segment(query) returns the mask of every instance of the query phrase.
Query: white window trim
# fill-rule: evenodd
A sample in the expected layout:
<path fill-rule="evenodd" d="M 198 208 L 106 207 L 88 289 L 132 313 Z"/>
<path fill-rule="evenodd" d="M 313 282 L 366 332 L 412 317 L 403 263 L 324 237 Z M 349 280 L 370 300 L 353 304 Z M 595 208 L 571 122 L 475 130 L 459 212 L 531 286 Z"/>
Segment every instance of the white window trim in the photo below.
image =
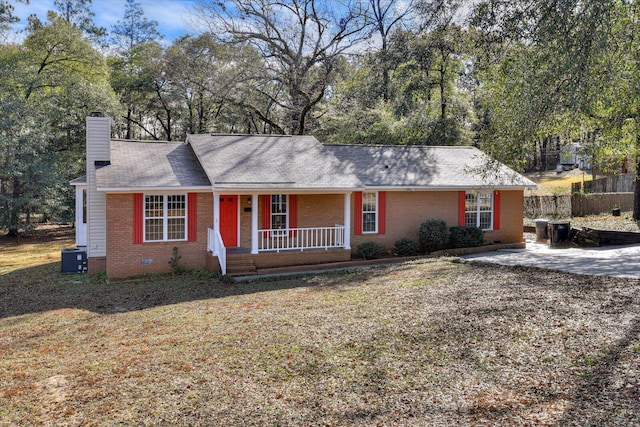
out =
<path fill-rule="evenodd" d="M 285 194 L 272 194 L 270 198 L 270 203 L 269 207 L 270 213 L 270 226 L 272 233 L 272 237 L 279 237 L 286 236 L 289 229 L 289 213 L 290 209 L 289 200 L 289 195 Z M 274 215 L 280 216 L 284 214 L 280 213 L 273 213 L 273 196 L 284 196 L 285 203 L 286 209 L 284 213 L 285 217 L 285 229 L 277 229 L 273 228 L 273 219 Z"/>
<path fill-rule="evenodd" d="M 173 242 L 188 241 L 188 197 L 186 193 L 145 193 L 143 196 L 143 242 L 146 243 Z M 146 200 L 147 196 L 163 196 L 163 214 L 162 218 L 163 222 L 163 240 L 146 240 L 147 233 L 146 232 L 147 220 L 148 218 L 146 212 Z M 178 239 L 168 239 L 168 196 L 183 196 L 185 204 L 184 217 L 180 216 L 170 217 L 173 218 L 184 218 L 185 222 L 184 233 L 184 238 Z M 160 219 L 160 217 L 149 217 L 149 219 Z"/>
<path fill-rule="evenodd" d="M 361 216 L 362 226 L 362 234 L 377 234 L 379 229 L 378 225 L 379 221 L 379 191 L 368 191 L 363 193 L 363 199 Z M 372 212 L 375 214 L 375 229 L 372 231 L 364 231 L 364 214 Z M 375 211 L 364 211 L 364 207 L 365 203 L 364 202 L 365 194 L 374 194 L 375 198 Z"/>
<path fill-rule="evenodd" d="M 489 191 L 471 192 L 467 191 L 465 197 L 468 195 L 473 195 L 476 200 L 476 206 L 475 213 L 476 217 L 475 221 L 475 225 L 471 225 L 474 227 L 477 227 L 482 229 L 484 231 L 492 231 L 494 228 L 494 191 Z M 480 211 L 480 205 L 478 199 L 480 195 L 488 195 L 490 198 L 490 211 Z M 480 214 L 483 212 L 490 212 L 490 223 L 489 228 L 481 228 L 480 225 Z M 472 213 L 472 211 L 467 211 L 465 205 L 465 218 L 467 213 Z"/>

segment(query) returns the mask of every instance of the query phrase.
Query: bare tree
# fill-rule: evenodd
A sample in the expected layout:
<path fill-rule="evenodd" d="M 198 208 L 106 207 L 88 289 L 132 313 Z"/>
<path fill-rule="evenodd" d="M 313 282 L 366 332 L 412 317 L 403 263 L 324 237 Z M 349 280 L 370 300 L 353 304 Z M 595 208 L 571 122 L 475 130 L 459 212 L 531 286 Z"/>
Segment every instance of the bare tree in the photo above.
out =
<path fill-rule="evenodd" d="M 293 134 L 304 134 L 313 111 L 323 99 L 334 78 L 338 59 L 345 53 L 355 48 L 367 35 L 367 19 L 361 4 L 330 4 L 321 0 L 229 0 L 225 1 L 210 1 L 200 6 L 212 33 L 217 35 L 221 42 L 242 46 L 249 46 L 259 53 L 262 62 L 255 67 L 237 87 L 243 89 L 235 92 L 235 101 L 252 115 L 267 123 L 273 132 Z M 260 104 L 255 103 L 255 99 L 261 99 Z"/>
<path fill-rule="evenodd" d="M 398 0 L 369 0 L 374 26 L 381 39 L 381 47 L 383 84 L 382 93 L 384 99 L 388 101 L 389 97 L 390 65 L 387 57 L 389 37 L 395 27 L 399 24 L 412 13 L 414 12 L 414 8 L 415 0 L 411 0 L 407 2 Z"/>

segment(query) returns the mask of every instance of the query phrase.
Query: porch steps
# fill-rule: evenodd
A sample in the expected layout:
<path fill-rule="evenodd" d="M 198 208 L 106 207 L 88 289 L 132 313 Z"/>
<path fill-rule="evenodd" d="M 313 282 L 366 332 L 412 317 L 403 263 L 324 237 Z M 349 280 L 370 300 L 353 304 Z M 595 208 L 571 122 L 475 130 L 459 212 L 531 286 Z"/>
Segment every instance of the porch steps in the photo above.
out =
<path fill-rule="evenodd" d="M 235 256 L 231 255 L 227 257 L 227 275 L 234 276 L 240 276 L 253 275 L 257 274 L 257 270 L 251 257 L 244 256 L 240 255 Z"/>

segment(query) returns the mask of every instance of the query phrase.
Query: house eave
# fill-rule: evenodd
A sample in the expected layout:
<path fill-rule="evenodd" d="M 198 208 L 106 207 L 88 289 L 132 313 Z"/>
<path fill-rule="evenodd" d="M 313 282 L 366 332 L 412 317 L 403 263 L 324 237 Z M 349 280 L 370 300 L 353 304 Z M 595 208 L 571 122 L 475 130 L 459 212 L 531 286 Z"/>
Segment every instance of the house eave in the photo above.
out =
<path fill-rule="evenodd" d="M 302 193 L 311 194 L 344 193 L 359 191 L 456 191 L 474 189 L 509 190 L 531 190 L 537 188 L 534 186 L 509 186 L 501 185 L 497 186 L 489 185 L 432 186 L 379 186 L 318 188 L 310 187 L 300 187 L 280 186 L 276 185 L 270 186 L 226 186 L 174 186 L 152 187 L 148 186 L 128 187 L 98 187 L 96 191 L 112 193 L 159 192 L 212 192 L 234 194 L 247 193 L 271 193 L 276 192 L 290 194 Z M 71 183 L 71 185 L 82 186 L 86 186 L 86 183 Z"/>
<path fill-rule="evenodd" d="M 87 183 L 86 176 L 81 176 L 69 181 L 69 184 L 72 186 L 87 186 Z"/>
<path fill-rule="evenodd" d="M 207 186 L 163 186 L 159 187 L 145 186 L 139 186 L 137 187 L 98 187 L 96 191 L 111 193 L 129 193 L 152 192 L 211 192 L 211 187 Z"/>
<path fill-rule="evenodd" d="M 237 194 L 249 194 L 253 193 L 268 194 L 278 193 L 283 194 L 332 194 L 341 194 L 350 193 L 356 191 L 364 191 L 364 187 L 324 187 L 320 188 L 316 187 L 294 187 L 285 185 L 281 186 L 276 185 L 252 186 L 220 185 L 215 185 L 209 188 L 216 193 Z"/>
<path fill-rule="evenodd" d="M 500 191 L 515 190 L 524 190 L 535 189 L 536 187 L 521 185 L 516 186 L 504 185 L 476 185 L 438 186 L 431 186 L 399 185 L 397 186 L 366 186 L 364 191 L 459 191 L 473 189 L 471 190 L 484 189 L 488 189 Z"/>

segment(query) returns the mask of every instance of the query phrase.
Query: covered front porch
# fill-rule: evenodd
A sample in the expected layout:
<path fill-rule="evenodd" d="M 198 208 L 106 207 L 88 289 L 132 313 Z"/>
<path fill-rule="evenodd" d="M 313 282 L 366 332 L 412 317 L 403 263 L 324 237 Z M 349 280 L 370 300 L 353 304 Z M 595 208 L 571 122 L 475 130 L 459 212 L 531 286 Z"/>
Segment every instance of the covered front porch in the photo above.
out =
<path fill-rule="evenodd" d="M 251 260 L 268 266 L 306 264 L 349 259 L 351 250 L 351 192 L 329 194 L 313 193 L 295 193 L 263 194 L 255 193 L 247 195 L 214 192 L 213 221 L 213 228 L 208 229 L 207 249 L 217 259 L 223 274 L 227 274 L 227 264 L 230 253 L 251 255 Z"/>

